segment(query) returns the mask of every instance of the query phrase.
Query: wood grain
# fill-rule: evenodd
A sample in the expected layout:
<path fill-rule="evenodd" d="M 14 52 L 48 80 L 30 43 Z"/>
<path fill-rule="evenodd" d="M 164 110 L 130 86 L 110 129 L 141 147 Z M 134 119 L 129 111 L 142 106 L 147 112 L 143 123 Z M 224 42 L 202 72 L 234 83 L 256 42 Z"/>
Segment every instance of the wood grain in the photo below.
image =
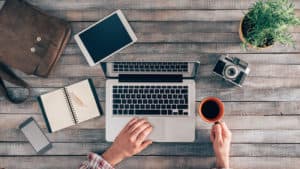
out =
<path fill-rule="evenodd" d="M 192 53 L 272 53 L 270 52 L 276 53 L 280 53 L 289 52 L 294 53 L 299 52 L 299 48 L 285 47 L 280 45 L 276 45 L 276 47 L 264 49 L 263 51 L 253 49 L 245 50 L 241 48 L 241 43 L 195 43 L 191 44 L 181 43 L 154 43 L 156 44 L 149 43 L 141 44 L 137 43 L 128 48 L 125 49 L 119 52 L 121 53 L 132 54 L 139 54 L 156 53 L 160 54 L 161 53 L 178 53 L 183 54 L 183 53 L 187 54 Z M 80 54 L 80 49 L 74 44 L 70 44 L 65 48 L 64 54 L 68 54 L 71 55 L 76 54 Z M 294 45 L 299 46 L 298 42 Z"/>
<path fill-rule="evenodd" d="M 249 10 L 194 10 L 166 9 L 162 10 L 160 9 L 156 9 L 132 10 L 124 9 L 122 11 L 126 17 L 128 21 L 169 21 L 167 22 L 174 21 L 182 21 L 186 22 L 191 21 L 208 21 L 212 22 L 223 21 L 240 21 Z M 87 11 L 83 10 L 56 10 L 48 11 L 49 14 L 71 21 L 75 22 L 86 21 L 97 21 L 115 11 L 111 9 L 110 10 L 104 9 L 91 9 Z M 296 16 L 300 16 L 300 10 L 295 10 Z"/>
<path fill-rule="evenodd" d="M 300 130 L 245 130 L 236 129 L 232 130 L 233 138 L 232 143 L 248 143 L 246 144 L 255 143 L 277 143 L 275 144 L 284 143 L 300 143 Z M 62 142 L 66 143 L 70 142 L 75 143 L 101 143 L 106 142 L 105 137 L 105 129 L 67 129 L 60 132 L 52 133 L 51 134 L 45 129 L 43 129 L 47 136 L 51 142 L 57 142 L 61 143 Z M 0 142 L 27 142 L 27 140 L 24 136 L 19 129 L 13 129 L 0 129 Z M 198 129 L 196 132 L 196 138 L 195 143 L 209 143 L 211 142 L 209 138 L 210 133 L 210 129 Z"/>
<path fill-rule="evenodd" d="M 223 120 L 227 123 L 230 129 L 262 129 L 262 130 L 266 129 L 291 130 L 295 130 L 300 129 L 300 116 L 225 116 Z M 0 129 L 6 129 L 17 128 L 20 124 L 28 118 L 33 117 L 38 123 L 42 128 L 46 128 L 44 120 L 41 114 L 0 114 Z M 102 117 L 93 119 L 88 121 L 69 128 L 70 129 L 97 129 L 105 127 L 105 118 L 103 115 Z M 211 124 L 203 122 L 199 117 L 196 120 L 196 129 L 211 129 Z M 9 121 L 9 123 L 6 122 Z"/>
<path fill-rule="evenodd" d="M 218 97 L 224 101 L 241 101 L 245 102 L 266 101 L 300 101 L 300 89 L 298 88 L 269 88 L 265 89 L 245 88 L 240 88 L 234 87 L 236 88 L 230 87 L 232 88 L 226 88 L 218 89 L 214 88 L 210 89 L 206 89 L 200 88 L 196 90 L 196 100 L 194 101 L 200 101 L 204 98 L 210 96 L 214 96 Z M 36 97 L 44 93 L 46 93 L 55 90 L 59 88 L 33 88 L 32 90 L 31 97 L 28 99 L 29 101 L 36 100 Z M 105 88 L 96 88 L 96 91 L 98 95 L 98 97 L 100 101 L 104 101 L 105 99 Z M 0 97 L 0 101 L 5 99 L 4 97 Z M 18 91 L 14 91 L 17 93 L 23 93 Z"/>
<path fill-rule="evenodd" d="M 139 168 L 148 169 L 170 169 L 168 168 L 177 169 L 185 168 L 194 169 L 205 169 L 214 167 L 215 163 L 215 157 L 205 157 L 191 156 L 193 157 L 179 156 L 174 157 L 166 156 L 135 156 L 131 158 L 126 160 L 116 167 L 118 169 L 141 169 Z M 28 156 L 24 157 L 2 157 L 0 160 L 1 167 L 12 169 L 20 169 L 21 166 L 24 169 L 32 169 L 33 167 L 37 169 L 54 169 L 77 168 L 82 160 L 86 160 L 86 156 Z M 298 169 L 300 158 L 278 157 L 231 157 L 231 164 L 233 168 L 246 169 L 260 168 L 269 169 L 281 169 L 285 168 L 294 169 Z M 65 161 L 62 163 L 57 163 L 57 161 Z M 18 163 L 14 162 L 18 160 Z M 144 163 L 140 163 L 141 160 Z"/>
<path fill-rule="evenodd" d="M 299 110 L 300 108 L 300 102 L 294 101 L 290 101 L 292 102 L 225 102 L 225 110 L 226 116 L 295 116 L 300 114 Z M 40 114 L 40 109 L 38 103 L 35 101 L 27 101 L 26 103 L 15 105 L 12 104 L 6 100 L 2 100 L 1 102 L 0 100 L 0 114 L 24 114 L 22 115 L 28 114 L 32 115 L 36 114 Z M 105 110 L 105 102 L 101 101 L 103 102 L 100 102 L 102 109 Z M 199 102 L 196 103 L 199 104 Z"/>
<path fill-rule="evenodd" d="M 231 149 L 230 156 L 247 157 L 260 157 L 264 156 L 271 157 L 299 157 L 300 155 L 299 148 L 300 144 L 232 144 Z M 212 145 L 209 143 L 168 143 L 155 143 L 151 145 L 145 150 L 138 154 L 141 155 L 152 155 L 175 156 L 181 155 L 192 156 L 210 157 L 214 156 Z M 66 155 L 70 154 L 75 155 L 85 155 L 89 152 L 94 152 L 101 153 L 109 147 L 111 143 L 52 143 L 53 148 L 45 153 L 45 155 Z M 10 156 L 16 154 L 21 156 L 26 155 L 35 155 L 36 153 L 29 143 L 13 142 L 6 142 L 4 143 L 0 143 L 0 155 Z"/>
<path fill-rule="evenodd" d="M 50 73 L 49 78 L 74 78 L 74 80 L 78 80 L 85 79 L 90 77 L 93 78 L 93 77 L 102 78 L 104 84 L 104 74 L 101 67 L 99 66 L 89 67 L 86 65 L 56 65 L 55 69 Z M 281 78 L 295 78 L 300 76 L 300 65 L 284 65 L 274 64 L 276 65 L 270 64 L 266 65 L 262 64 L 253 64 L 249 63 L 252 64 L 248 67 L 252 69 L 251 70 L 248 76 L 251 77 L 266 77 L 270 78 L 274 77 Z M 212 77 L 213 73 L 212 71 L 215 65 L 209 64 L 211 65 L 201 65 L 197 73 L 197 81 L 199 79 L 198 78 L 207 77 Z M 26 77 L 32 78 L 33 76 L 19 73 L 18 75 L 21 77 Z M 39 80 L 45 80 L 47 79 L 40 78 L 36 78 L 37 82 Z M 170 62 L 173 59 L 169 59 Z M 174 57 L 173 60 L 175 60 Z"/>
<path fill-rule="evenodd" d="M 222 99 L 225 105 L 225 120 L 233 134 L 230 163 L 232 168 L 249 169 L 257 168 L 264 169 L 298 169 L 300 164 L 300 83 L 299 79 L 300 75 L 300 27 L 293 27 L 289 28 L 296 42 L 295 48 L 282 46 L 277 44 L 272 48 L 261 50 L 243 50 L 240 46 L 240 41 L 237 33 L 240 19 L 255 0 L 246 1 L 234 0 L 167 0 L 163 1 L 157 0 L 150 1 L 144 0 L 135 1 L 127 0 L 27 0 L 47 13 L 70 21 L 73 35 L 83 29 L 117 9 L 121 9 L 124 13 L 138 38 L 138 42 L 107 60 L 110 61 L 196 61 L 202 61 L 196 80 L 196 105 L 206 96 L 216 96 Z M 22 104 L 15 105 L 8 102 L 4 97 L 0 95 L 0 167 L 12 169 L 27 169 L 31 168 L 44 169 L 53 169 L 77 168 L 81 161 L 86 159 L 86 155 L 89 151 L 102 152 L 111 144 L 105 141 L 105 117 L 97 118 L 73 127 L 52 134 L 48 133 L 36 99 L 40 94 L 45 93 L 87 78 L 93 78 L 101 104 L 105 111 L 105 78 L 100 66 L 89 67 L 72 37 L 63 55 L 48 78 L 41 78 L 16 72 L 32 86 L 33 92 L 28 101 Z M 167 169 L 188 168 L 207 169 L 215 166 L 215 158 L 209 138 L 211 124 L 205 123 L 197 115 L 196 122 L 196 141 L 192 143 L 155 143 L 140 154 L 121 163 L 117 168 L 136 169 Z M 221 53 L 229 53 L 249 62 L 251 71 L 242 88 L 235 88 L 216 77 L 211 75 L 211 71 Z M 43 129 L 53 143 L 54 148 L 42 156 L 36 155 L 24 136 L 17 127 L 23 121 L 32 116 Z M 300 0 L 295 0 L 296 15 L 300 17 Z M 8 86 L 17 89 L 13 84 Z"/>
<path fill-rule="evenodd" d="M 133 1 L 127 0 L 117 0 L 113 1 L 107 0 L 100 1 L 94 0 L 84 1 L 86 0 L 63 0 L 65 1 L 57 0 L 45 0 L 41 1 L 37 0 L 29 0 L 29 2 L 40 7 L 44 9 L 58 9 L 62 10 L 71 9 L 87 9 L 85 10 L 98 8 L 107 9 L 120 9 L 118 8 L 125 9 L 245 9 L 249 8 L 251 4 L 255 3 L 255 0 L 244 1 L 234 0 L 216 0 L 212 1 L 198 0 L 200 1 L 187 0 L 183 1 L 179 0 L 165 0 L 163 4 L 158 0 L 154 0 L 150 2 L 146 0 Z M 300 4 L 299 1 L 295 1 L 296 8 L 300 8 Z"/>
<path fill-rule="evenodd" d="M 194 32 L 194 33 L 198 32 L 211 33 L 237 33 L 239 26 L 239 21 L 219 21 L 215 22 L 205 21 L 155 21 L 132 21 L 130 22 L 129 22 L 135 33 L 189 33 Z M 85 22 L 73 22 L 71 23 L 72 29 L 74 33 L 79 31 L 82 30 L 90 25 L 95 22 L 83 21 Z M 300 32 L 300 27 L 291 27 L 290 26 L 289 31 L 294 32 Z"/>
<path fill-rule="evenodd" d="M 127 60 L 134 61 L 157 61 L 158 59 L 162 61 L 176 60 L 195 61 L 200 61 L 200 65 L 215 65 L 217 61 L 221 54 L 201 54 L 197 53 L 181 54 L 172 53 L 168 54 L 164 53 L 162 54 L 117 54 L 107 59 L 107 61 L 129 61 Z M 250 63 L 250 67 L 257 64 L 266 65 L 270 64 L 271 65 L 299 65 L 300 61 L 299 54 L 292 54 L 288 53 L 278 54 L 270 53 L 272 54 L 264 54 L 260 53 L 256 54 L 250 54 L 247 53 L 243 54 L 231 54 L 231 55 L 242 59 Z M 63 55 L 59 61 L 59 65 L 87 65 L 87 62 L 82 54 L 78 54 L 76 55 Z"/>

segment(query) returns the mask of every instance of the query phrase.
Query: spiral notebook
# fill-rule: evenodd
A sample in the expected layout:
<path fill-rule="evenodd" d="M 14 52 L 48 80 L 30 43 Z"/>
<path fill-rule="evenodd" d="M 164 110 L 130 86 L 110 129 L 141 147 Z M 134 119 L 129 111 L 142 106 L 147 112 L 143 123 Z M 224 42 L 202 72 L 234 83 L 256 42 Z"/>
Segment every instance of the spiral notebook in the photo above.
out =
<path fill-rule="evenodd" d="M 77 124 L 93 118 L 97 117 L 101 115 L 101 110 L 95 88 L 91 79 L 88 79 L 74 84 L 54 91 L 46 94 L 44 94 L 38 97 L 38 101 L 45 119 L 47 127 L 50 132 L 54 132 Z"/>

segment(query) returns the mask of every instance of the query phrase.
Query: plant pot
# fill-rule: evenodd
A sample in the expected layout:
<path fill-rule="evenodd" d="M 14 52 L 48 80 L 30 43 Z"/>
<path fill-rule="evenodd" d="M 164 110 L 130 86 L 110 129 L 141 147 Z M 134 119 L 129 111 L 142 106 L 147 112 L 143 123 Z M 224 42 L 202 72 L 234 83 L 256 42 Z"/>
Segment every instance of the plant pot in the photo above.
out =
<path fill-rule="evenodd" d="M 271 45 L 266 45 L 262 47 L 253 46 L 252 44 L 247 41 L 243 33 L 243 29 L 242 28 L 244 20 L 246 15 L 240 20 L 239 29 L 239 36 L 240 40 L 244 43 L 246 43 L 247 47 L 248 47 L 256 49 L 262 49 L 271 48 L 269 47 L 273 46 L 273 44 Z"/>

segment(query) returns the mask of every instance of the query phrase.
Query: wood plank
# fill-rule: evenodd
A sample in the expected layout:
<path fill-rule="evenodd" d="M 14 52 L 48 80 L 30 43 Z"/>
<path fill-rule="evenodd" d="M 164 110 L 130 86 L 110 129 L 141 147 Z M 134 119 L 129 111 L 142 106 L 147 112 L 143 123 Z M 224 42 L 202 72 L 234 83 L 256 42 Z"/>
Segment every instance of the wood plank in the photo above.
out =
<path fill-rule="evenodd" d="M 231 130 L 233 136 L 232 143 L 248 143 L 246 144 L 253 143 L 300 143 L 300 130 Z M 47 136 L 51 142 L 61 142 L 68 143 L 66 142 L 79 143 L 97 143 L 106 142 L 105 137 L 105 129 L 69 129 L 54 133 L 48 133 L 46 129 L 43 129 Z M 0 142 L 27 142 L 27 140 L 20 130 L 16 129 L 0 129 Z M 210 130 L 206 129 L 198 129 L 196 132 L 196 136 L 195 143 L 210 143 L 209 134 L 210 136 Z"/>
<path fill-rule="evenodd" d="M 117 54 L 107 59 L 107 61 L 163 61 L 167 61 L 174 60 L 178 61 L 182 60 L 189 61 L 200 61 L 200 65 L 209 65 L 207 64 L 215 65 L 220 55 L 218 54 L 196 54 L 198 53 L 180 54 L 172 53 L 170 54 Z M 252 65 L 253 64 L 262 64 L 264 65 L 269 64 L 274 65 L 278 64 L 283 65 L 300 65 L 300 59 L 299 54 L 292 54 L 288 53 L 282 54 L 263 54 L 259 53 L 255 54 L 250 54 L 246 53 L 244 54 L 231 54 L 231 56 L 235 56 L 248 62 Z M 80 64 L 86 65 L 87 62 L 82 54 L 75 55 L 63 55 L 60 59 L 58 64 L 61 65 L 82 65 Z"/>
<path fill-rule="evenodd" d="M 138 37 L 138 42 L 136 43 L 241 43 L 241 40 L 240 40 L 237 32 L 231 33 L 206 33 L 201 32 L 185 33 L 163 33 L 157 32 L 155 33 L 136 33 L 137 39 Z M 292 33 L 293 38 L 296 42 L 300 42 L 300 33 Z M 72 38 L 70 41 L 71 45 L 75 43 L 75 40 Z"/>
<path fill-rule="evenodd" d="M 196 101 L 201 100 L 206 97 L 211 96 L 219 97 L 221 100 L 228 101 L 257 101 L 255 102 L 262 101 L 298 101 L 300 100 L 299 95 L 300 97 L 300 89 L 296 88 L 287 88 L 265 89 L 261 89 L 233 88 L 230 88 L 226 89 L 215 89 L 209 90 L 201 89 L 197 89 L 196 94 Z"/>
<path fill-rule="evenodd" d="M 294 79 L 296 77 L 288 77 L 284 78 L 276 77 L 255 77 L 249 76 L 243 85 L 243 88 L 253 88 L 266 89 L 273 88 L 271 89 L 280 88 L 296 88 L 300 87 L 300 82 Z M 65 86 L 82 80 L 82 77 L 69 77 L 71 78 L 66 77 L 50 78 L 44 79 L 33 77 L 27 77 L 23 79 L 28 82 L 33 88 L 56 88 Z M 233 88 L 234 86 L 224 81 L 220 77 L 214 76 L 199 76 L 196 80 L 196 87 L 199 89 L 224 89 Z M 105 79 L 102 77 L 92 77 L 96 87 L 101 88 L 105 88 Z M 6 85 L 10 87 L 16 87 L 12 84 Z"/>
<path fill-rule="evenodd" d="M 149 43 L 142 44 L 136 43 L 129 47 L 119 52 L 121 53 L 132 54 L 142 54 L 153 53 L 151 54 L 158 53 L 177 53 L 181 54 L 198 53 L 285 53 L 289 52 L 294 53 L 300 53 L 299 48 L 288 47 L 284 47 L 280 45 L 276 45 L 273 47 L 261 50 L 250 49 L 246 50 L 242 49 L 241 43 L 196 43 L 191 44 L 179 43 L 165 43 L 161 44 L 157 43 L 153 44 Z M 81 53 L 79 48 L 74 44 L 70 44 L 65 48 L 64 54 L 73 55 Z M 299 44 L 297 43 L 294 45 L 299 46 Z"/>
<path fill-rule="evenodd" d="M 296 130 L 300 129 L 300 116 L 228 116 L 226 114 L 223 120 L 228 124 L 229 129 L 249 129 L 247 130 L 253 129 L 257 130 L 262 129 L 260 130 L 266 129 L 288 130 L 288 129 L 292 130 Z M 29 117 L 33 117 L 42 128 L 46 128 L 44 120 L 41 114 L 0 114 L 0 129 L 9 129 L 16 128 L 24 121 Z M 105 118 L 106 117 L 102 116 L 77 125 L 69 128 L 70 129 L 103 129 L 105 126 Z M 211 129 L 211 124 L 203 121 L 197 116 L 196 121 L 196 129 Z M 273 113 L 270 111 L 270 115 Z"/>
<path fill-rule="evenodd" d="M 299 111 L 300 107 L 300 102 L 296 101 L 292 101 L 290 102 L 225 102 L 225 108 L 226 116 L 292 116 L 299 115 L 300 113 Z M 35 101 L 28 101 L 22 104 L 12 104 L 6 100 L 2 100 L 1 102 L 0 100 L 0 108 L 1 106 L 0 114 L 40 114 L 40 109 L 37 102 Z M 102 109 L 105 110 L 105 102 L 100 102 Z M 199 102 L 195 103 L 199 105 Z"/>
<path fill-rule="evenodd" d="M 184 168 L 195 169 L 205 169 L 215 167 L 215 159 L 214 157 L 180 156 L 173 157 L 167 156 L 135 156 L 126 160 L 125 160 L 116 167 L 117 169 L 120 168 L 141 169 L 139 168 L 148 169 L 158 169 L 156 168 L 165 169 L 180 169 Z M 28 156 L 26 157 L 1 157 L 0 160 L 1 167 L 12 169 L 32 169 L 33 167 L 37 169 L 56 169 L 77 168 L 82 161 L 86 160 L 86 156 Z M 300 158 L 283 157 L 230 157 L 230 163 L 232 168 L 247 169 L 259 168 L 268 169 L 297 169 L 300 164 Z M 143 163 L 139 162 L 143 161 Z"/>
<path fill-rule="evenodd" d="M 127 160 L 123 162 L 118 166 L 121 168 L 127 168 L 136 169 L 140 168 L 139 161 L 143 161 L 143 168 L 152 168 L 150 169 L 159 168 L 170 168 L 175 169 L 179 168 L 200 169 L 206 169 L 215 167 L 215 157 L 210 158 L 196 157 L 164 157 L 166 156 L 158 157 L 154 157 L 150 156 L 144 157 L 139 156 Z M 230 164 L 232 168 L 247 169 L 259 168 L 268 169 L 296 169 L 299 165 L 299 158 L 287 158 L 265 157 L 230 157 Z"/>
<path fill-rule="evenodd" d="M 268 88 L 264 89 L 248 88 L 236 88 L 238 87 L 232 88 L 224 88 L 220 89 L 216 88 L 208 89 L 204 89 L 202 88 L 196 89 L 196 101 L 199 101 L 206 97 L 211 96 L 218 97 L 224 101 L 241 101 L 245 102 L 272 101 L 300 101 L 300 88 Z M 55 90 L 59 88 L 33 88 L 31 93 L 31 97 L 28 99 L 29 101 L 36 100 L 36 97 L 44 93 L 46 93 Z M 105 88 L 96 88 L 97 93 L 100 101 L 105 101 Z M 19 90 L 14 90 L 14 92 L 18 94 L 22 94 L 23 92 Z M 5 100 L 5 97 L 0 96 L 0 100 Z"/>
<path fill-rule="evenodd" d="M 62 78 L 64 77 L 69 78 L 73 78 L 76 80 L 98 77 L 96 78 L 102 78 L 104 83 L 104 74 L 101 67 L 99 66 L 90 67 L 86 65 L 56 65 L 50 74 L 48 78 Z M 255 77 L 278 78 L 294 78 L 300 76 L 300 65 L 282 65 L 274 64 L 276 65 L 270 64 L 267 65 L 263 64 L 254 64 L 248 63 L 251 70 L 248 76 L 251 77 Z M 212 65 L 200 65 L 196 79 L 205 77 L 209 77 L 213 79 L 213 75 L 212 71 L 215 65 L 211 64 Z M 35 77 L 31 75 L 27 75 L 23 73 L 17 73 L 20 77 L 29 78 Z M 43 80 L 41 77 L 35 80 Z"/>
<path fill-rule="evenodd" d="M 17 114 L 13 115 L 1 114 L 0 117 L 1 117 L 0 122 L 1 122 L 0 126 L 3 127 L 0 129 L 18 128 L 19 125 L 24 121 L 30 117 L 33 117 L 41 127 L 42 128 L 46 129 L 46 127 L 44 119 L 41 113 L 37 114 Z M 91 128 L 93 129 L 102 128 L 102 130 L 105 126 L 105 118 L 103 115 L 102 117 L 96 118 L 82 123 L 75 126 L 68 128 L 71 129 L 80 129 L 78 128 L 87 129 Z"/>
<path fill-rule="evenodd" d="M 231 149 L 230 156 L 247 157 L 262 157 L 266 156 L 271 157 L 300 157 L 300 144 L 232 144 Z M 209 143 L 184 143 L 186 144 L 178 143 L 154 143 L 145 150 L 138 155 L 157 155 L 176 156 L 180 155 L 193 156 L 210 157 L 214 156 L 212 145 Z M 44 154 L 47 155 L 85 155 L 89 152 L 94 152 L 101 153 L 107 149 L 110 145 L 110 143 L 53 143 L 53 148 Z M 12 142 L 8 143 L 4 142 L 5 143 L 0 143 L 0 155 L 10 156 L 13 155 L 36 155 L 36 153 L 29 143 Z"/>
<path fill-rule="evenodd" d="M 251 72 L 250 72 L 249 76 L 254 77 L 275 77 L 279 78 L 294 77 L 299 77 L 300 75 L 300 65 L 268 65 L 258 64 L 252 65 L 252 63 L 249 67 L 251 68 Z M 69 77 L 80 77 L 84 78 L 91 77 L 103 77 L 104 75 L 100 66 L 90 67 L 83 65 L 57 65 L 55 69 L 52 72 L 49 77 L 65 77 L 66 75 Z M 199 78 L 204 77 L 211 77 L 212 75 L 212 71 L 214 67 L 214 65 L 202 65 L 199 69 L 198 76 Z"/>
<path fill-rule="evenodd" d="M 130 24 L 132 27 L 135 33 L 158 33 L 156 32 L 165 33 L 190 33 L 194 32 L 195 33 L 199 32 L 216 33 L 237 33 L 239 26 L 239 21 L 220 21 L 216 22 L 206 21 L 196 21 L 198 22 L 192 21 L 163 21 L 165 22 L 157 21 L 153 22 L 147 21 L 141 21 L 137 22 L 131 21 Z M 72 22 L 71 24 L 73 32 L 78 32 L 82 30 L 90 25 L 95 22 L 90 22 L 86 21 L 88 22 Z M 300 32 L 300 27 L 291 27 L 288 31 L 295 32 Z"/>
<path fill-rule="evenodd" d="M 154 33 L 158 32 L 163 33 L 173 33 L 178 32 L 176 33 L 201 32 L 205 32 L 216 33 L 214 32 L 224 33 L 237 32 L 237 31 L 239 27 L 239 22 L 235 21 L 221 22 L 204 22 L 206 21 L 200 22 L 193 22 L 178 21 L 174 22 L 130 22 L 130 24 L 133 29 L 135 33 Z M 83 29 L 95 22 L 72 22 L 71 24 L 73 32 L 78 32 Z M 297 30 L 295 27 L 293 32 L 297 32 Z"/>
<path fill-rule="evenodd" d="M 170 21 L 240 21 L 244 16 L 247 11 L 237 10 L 161 10 L 145 9 L 143 10 L 122 10 L 128 21 Z M 46 11 L 50 14 L 64 19 L 70 21 L 74 22 L 85 21 L 97 21 L 114 12 L 114 9 L 106 10 L 108 9 L 92 9 L 90 10 L 58 10 Z M 298 17 L 300 15 L 300 11 L 296 10 L 295 12 Z"/>
<path fill-rule="evenodd" d="M 246 11 L 238 10 L 161 10 L 146 9 L 142 10 L 122 10 L 128 21 L 168 21 L 240 21 Z M 70 21 L 74 22 L 85 21 L 97 21 L 114 12 L 114 9 L 92 9 L 90 10 L 58 10 L 46 11 L 50 14 L 64 19 Z M 299 15 L 299 10 L 296 10 L 296 14 Z"/>
<path fill-rule="evenodd" d="M 29 0 L 29 2 L 43 9 L 51 10 L 54 9 L 64 10 L 69 9 L 79 9 L 83 10 L 99 8 L 108 9 L 246 9 L 250 7 L 256 0 L 243 1 L 235 0 L 223 0 L 207 1 L 203 0 L 199 1 L 188 0 L 184 1 L 178 0 L 166 0 L 162 4 L 160 0 L 147 1 L 147 0 L 132 1 L 126 0 L 114 0 L 116 1 L 105 0 L 101 1 L 93 0 L 46 0 L 41 1 L 37 0 Z M 295 0 L 295 7 L 300 9 L 300 2 Z"/>

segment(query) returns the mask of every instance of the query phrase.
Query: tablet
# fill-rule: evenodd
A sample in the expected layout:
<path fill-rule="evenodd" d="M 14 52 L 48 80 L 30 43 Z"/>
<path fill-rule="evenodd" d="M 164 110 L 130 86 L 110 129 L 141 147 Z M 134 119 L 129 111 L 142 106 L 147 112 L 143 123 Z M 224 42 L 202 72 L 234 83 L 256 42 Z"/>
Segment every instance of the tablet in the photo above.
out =
<path fill-rule="evenodd" d="M 93 24 L 87 28 L 83 30 L 74 36 L 74 38 L 90 66 L 93 66 L 118 52 L 132 44 L 137 41 L 137 39 L 133 31 L 125 17 L 121 11 L 122 10 L 118 10 L 107 16 L 101 20 Z"/>

